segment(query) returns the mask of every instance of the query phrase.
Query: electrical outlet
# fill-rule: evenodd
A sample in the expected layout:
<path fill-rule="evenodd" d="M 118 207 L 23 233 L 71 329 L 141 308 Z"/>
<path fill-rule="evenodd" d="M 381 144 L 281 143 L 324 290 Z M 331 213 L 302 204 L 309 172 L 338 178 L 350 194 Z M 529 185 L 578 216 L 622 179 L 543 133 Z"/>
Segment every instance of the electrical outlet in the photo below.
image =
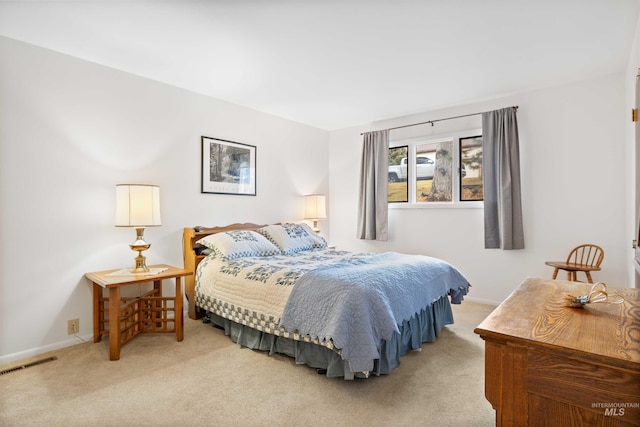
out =
<path fill-rule="evenodd" d="M 78 334 L 79 332 L 79 319 L 71 319 L 73 320 L 68 320 L 68 329 L 67 334 L 70 335 Z"/>

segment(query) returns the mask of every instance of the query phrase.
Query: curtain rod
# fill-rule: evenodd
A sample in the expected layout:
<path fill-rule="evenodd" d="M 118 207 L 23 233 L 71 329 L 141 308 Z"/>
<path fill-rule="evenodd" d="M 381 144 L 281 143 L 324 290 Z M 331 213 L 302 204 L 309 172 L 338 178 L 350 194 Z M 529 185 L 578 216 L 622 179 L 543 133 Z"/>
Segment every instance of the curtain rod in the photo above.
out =
<path fill-rule="evenodd" d="M 443 121 L 448 120 L 467 117 L 483 114 L 490 111 L 484 111 L 486 112 L 481 112 L 468 114 L 439 119 L 405 125 L 385 129 L 390 131 L 392 130 L 421 125 L 426 124 L 430 124 L 433 126 L 435 122 Z M 517 111 L 519 107 L 517 106 L 513 106 Z M 364 132 L 359 135 L 363 135 L 368 132 Z"/>

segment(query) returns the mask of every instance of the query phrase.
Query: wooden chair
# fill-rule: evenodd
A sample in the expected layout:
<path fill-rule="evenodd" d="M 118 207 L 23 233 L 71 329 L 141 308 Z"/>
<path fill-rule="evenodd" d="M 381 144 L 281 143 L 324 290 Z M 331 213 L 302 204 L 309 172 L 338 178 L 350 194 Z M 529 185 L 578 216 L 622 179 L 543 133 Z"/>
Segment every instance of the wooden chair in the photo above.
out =
<path fill-rule="evenodd" d="M 600 265 L 604 257 L 604 252 L 601 247 L 591 244 L 584 244 L 574 248 L 570 253 L 565 262 L 548 261 L 544 264 L 554 267 L 552 279 L 556 279 L 559 270 L 567 271 L 567 280 L 572 281 L 577 281 L 577 272 L 581 271 L 585 273 L 588 282 L 593 283 L 590 271 L 600 271 Z"/>

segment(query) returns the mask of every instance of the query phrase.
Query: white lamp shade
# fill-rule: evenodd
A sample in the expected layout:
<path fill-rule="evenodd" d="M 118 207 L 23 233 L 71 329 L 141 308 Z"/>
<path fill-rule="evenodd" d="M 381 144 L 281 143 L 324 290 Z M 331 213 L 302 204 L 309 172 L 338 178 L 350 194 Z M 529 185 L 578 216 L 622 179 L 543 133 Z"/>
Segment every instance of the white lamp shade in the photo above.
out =
<path fill-rule="evenodd" d="M 160 187 L 153 185 L 129 184 L 121 184 L 116 186 L 116 214 L 115 225 L 122 227 L 142 227 L 157 226 L 161 225 L 160 208 Z"/>
<path fill-rule="evenodd" d="M 322 219 L 326 218 L 326 197 L 323 195 L 306 195 L 305 198 L 305 219 Z"/>

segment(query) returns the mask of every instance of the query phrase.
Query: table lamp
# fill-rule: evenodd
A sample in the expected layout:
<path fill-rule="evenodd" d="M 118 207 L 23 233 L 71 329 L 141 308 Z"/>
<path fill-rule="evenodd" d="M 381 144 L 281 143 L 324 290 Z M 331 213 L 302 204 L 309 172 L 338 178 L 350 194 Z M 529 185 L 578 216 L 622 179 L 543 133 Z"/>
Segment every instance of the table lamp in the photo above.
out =
<path fill-rule="evenodd" d="M 138 256 L 135 257 L 135 268 L 129 271 L 135 274 L 148 272 L 149 270 L 146 264 L 146 257 L 142 255 L 142 252 L 148 249 L 151 245 L 144 240 L 144 227 L 161 226 L 160 209 L 160 191 L 159 187 L 154 185 L 132 184 L 120 184 L 116 186 L 116 214 L 115 227 L 134 227 L 136 230 L 136 241 L 129 245 L 131 249 L 138 252 Z"/>
<path fill-rule="evenodd" d="M 326 197 L 323 195 L 319 195 L 315 194 L 305 196 L 305 219 L 309 219 L 313 221 L 313 228 L 314 232 L 319 233 L 320 231 L 317 227 L 317 223 L 319 219 L 326 219 Z"/>

